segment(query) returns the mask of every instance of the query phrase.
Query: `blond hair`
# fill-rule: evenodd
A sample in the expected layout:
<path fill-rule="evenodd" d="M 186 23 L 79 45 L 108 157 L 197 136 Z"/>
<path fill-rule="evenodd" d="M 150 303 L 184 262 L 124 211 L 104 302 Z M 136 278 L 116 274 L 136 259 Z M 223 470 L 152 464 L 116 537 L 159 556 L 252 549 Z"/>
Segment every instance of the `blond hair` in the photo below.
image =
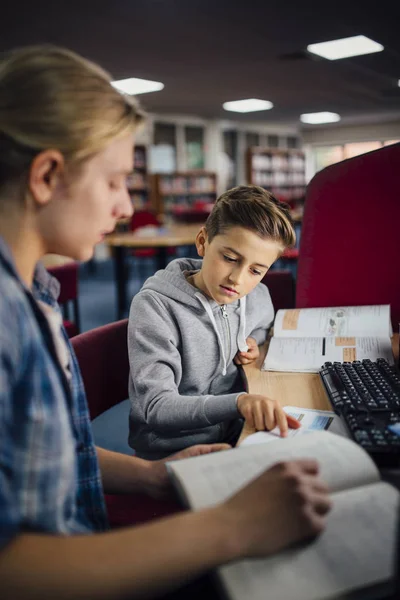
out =
<path fill-rule="evenodd" d="M 223 193 L 217 200 L 205 224 L 207 235 L 210 241 L 217 235 L 223 233 L 231 227 L 238 226 L 254 231 L 260 237 L 273 240 L 282 244 L 284 249 L 295 245 L 296 237 L 288 206 L 275 198 L 269 191 L 254 185 L 246 185 L 233 188 Z"/>
<path fill-rule="evenodd" d="M 58 149 L 63 155 L 67 164 L 72 166 L 81 163 L 103 149 L 112 140 L 133 131 L 143 119 L 143 114 L 135 100 L 118 92 L 111 84 L 109 75 L 101 67 L 66 49 L 47 45 L 21 48 L 2 55 L 0 59 L 0 187 L 12 180 L 18 180 L 27 171 L 34 156 L 45 149 Z"/>

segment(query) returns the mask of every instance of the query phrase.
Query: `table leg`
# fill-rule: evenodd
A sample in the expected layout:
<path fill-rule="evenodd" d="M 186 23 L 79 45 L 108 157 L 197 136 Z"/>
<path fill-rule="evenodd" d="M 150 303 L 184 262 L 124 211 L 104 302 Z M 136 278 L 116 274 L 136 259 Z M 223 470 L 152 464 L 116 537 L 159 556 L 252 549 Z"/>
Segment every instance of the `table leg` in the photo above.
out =
<path fill-rule="evenodd" d="M 167 260 L 168 256 L 167 247 L 163 246 L 160 246 L 158 250 L 157 261 L 158 265 L 158 269 L 165 269 L 167 265 Z"/>
<path fill-rule="evenodd" d="M 125 248 L 122 246 L 117 246 L 113 248 L 115 272 L 116 283 L 117 299 L 117 319 L 121 319 L 124 318 L 126 310 L 126 294 L 126 282 L 125 259 Z"/>

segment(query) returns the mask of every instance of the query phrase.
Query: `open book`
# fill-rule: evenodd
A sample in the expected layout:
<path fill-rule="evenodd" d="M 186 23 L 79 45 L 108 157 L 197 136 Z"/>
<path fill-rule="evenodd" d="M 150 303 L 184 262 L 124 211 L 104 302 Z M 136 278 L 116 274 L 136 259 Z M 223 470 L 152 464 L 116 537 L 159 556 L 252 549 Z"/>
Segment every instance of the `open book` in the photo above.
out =
<path fill-rule="evenodd" d="M 392 334 L 389 304 L 368 306 L 300 309 L 283 309 L 278 311 L 274 323 L 274 335 L 271 339 L 266 357 L 261 370 L 284 371 L 317 372 L 326 361 L 350 362 L 355 360 L 384 358 L 393 364 L 393 356 L 390 338 Z"/>
<path fill-rule="evenodd" d="M 369 598 L 368 590 L 390 591 L 394 585 L 396 549 L 400 508 L 400 494 L 394 487 L 381 481 L 378 470 L 366 452 L 353 442 L 343 437 L 327 432 L 315 432 L 307 435 L 239 448 L 188 459 L 167 463 L 170 474 L 185 503 L 193 509 L 203 508 L 223 501 L 270 466 L 281 460 L 315 457 L 320 463 L 321 475 L 333 491 L 333 508 L 329 516 L 326 530 L 312 542 L 288 549 L 268 558 L 243 560 L 218 568 L 217 573 L 227 597 L 231 600 L 315 600 L 335 598 L 339 596 Z"/>

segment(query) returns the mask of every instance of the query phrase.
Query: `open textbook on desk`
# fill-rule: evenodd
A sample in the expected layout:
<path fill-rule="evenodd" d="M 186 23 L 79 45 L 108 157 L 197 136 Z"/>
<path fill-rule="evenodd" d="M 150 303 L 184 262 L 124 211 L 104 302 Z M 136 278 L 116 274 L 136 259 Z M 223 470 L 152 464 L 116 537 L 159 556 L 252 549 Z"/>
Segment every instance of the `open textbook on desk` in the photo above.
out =
<path fill-rule="evenodd" d="M 226 595 L 231 600 L 316 600 L 336 598 L 344 595 L 348 598 L 370 598 L 369 593 L 374 590 L 373 598 L 380 598 L 379 592 L 390 592 L 394 585 L 398 518 L 400 503 L 400 494 L 394 487 L 381 481 L 378 470 L 364 450 L 348 439 L 328 432 L 314 432 L 307 435 L 239 448 L 203 456 L 167 463 L 168 470 L 185 504 L 196 510 L 223 501 L 277 461 L 312 457 L 318 460 L 322 477 L 332 489 L 333 508 L 329 516 L 326 530 L 311 542 L 294 547 L 267 558 L 242 560 L 219 568 L 217 574 Z"/>
<path fill-rule="evenodd" d="M 390 305 L 373 305 L 371 306 L 337 307 L 298 309 L 282 309 L 277 312 L 274 324 L 274 335 L 271 339 L 262 370 L 306 372 L 317 372 L 326 361 L 350 362 L 355 360 L 384 358 L 393 364 L 391 341 Z"/>

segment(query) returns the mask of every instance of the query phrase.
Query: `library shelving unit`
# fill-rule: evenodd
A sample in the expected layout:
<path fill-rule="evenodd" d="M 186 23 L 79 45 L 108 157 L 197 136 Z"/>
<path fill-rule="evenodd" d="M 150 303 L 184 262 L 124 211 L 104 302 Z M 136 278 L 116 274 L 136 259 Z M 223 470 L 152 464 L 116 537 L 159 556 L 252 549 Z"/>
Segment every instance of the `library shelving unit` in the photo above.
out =
<path fill-rule="evenodd" d="M 202 171 L 195 171 L 164 173 L 158 173 L 151 175 L 151 202 L 153 210 L 164 219 L 173 218 L 177 220 L 184 220 L 188 221 L 201 220 L 208 215 L 216 199 L 216 174 L 212 172 Z"/>
<path fill-rule="evenodd" d="M 257 185 L 267 189 L 279 200 L 288 203 L 294 212 L 299 211 L 303 204 L 306 190 L 305 171 L 305 156 L 303 151 L 295 149 L 284 149 L 257 147 L 250 147 L 247 151 L 247 181 L 251 184 Z"/>
<path fill-rule="evenodd" d="M 143 210 L 148 210 L 150 207 L 150 203 L 149 184 L 147 166 L 147 159 L 146 146 L 139 145 L 134 147 L 134 168 L 132 173 L 128 177 L 128 183 L 127 181 L 128 188 L 134 208 L 138 211 Z"/>

